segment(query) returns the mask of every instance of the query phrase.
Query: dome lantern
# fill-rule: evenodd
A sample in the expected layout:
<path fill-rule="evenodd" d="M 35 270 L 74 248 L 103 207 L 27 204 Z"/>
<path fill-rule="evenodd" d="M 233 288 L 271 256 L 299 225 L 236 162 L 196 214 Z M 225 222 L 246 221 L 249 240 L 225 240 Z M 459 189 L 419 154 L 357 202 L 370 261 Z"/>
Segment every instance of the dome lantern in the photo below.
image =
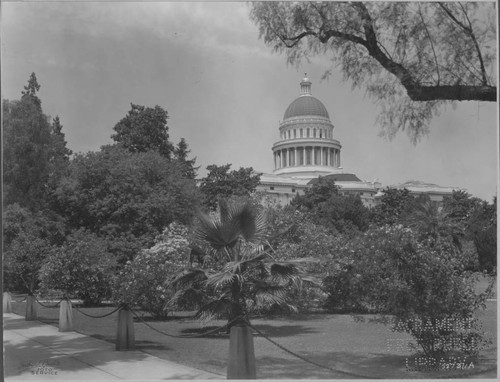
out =
<path fill-rule="evenodd" d="M 307 73 L 304 73 L 305 76 L 304 77 L 300 84 L 301 88 L 300 95 L 303 96 L 311 95 L 311 82 L 307 77 Z"/>

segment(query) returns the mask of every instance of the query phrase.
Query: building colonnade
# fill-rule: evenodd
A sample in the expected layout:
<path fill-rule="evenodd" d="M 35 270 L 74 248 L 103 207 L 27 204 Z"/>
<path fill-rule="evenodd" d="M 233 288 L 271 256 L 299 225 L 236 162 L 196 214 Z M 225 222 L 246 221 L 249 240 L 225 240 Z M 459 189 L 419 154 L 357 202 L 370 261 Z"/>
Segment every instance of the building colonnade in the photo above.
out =
<path fill-rule="evenodd" d="M 337 168 L 341 166 L 340 159 L 340 149 L 322 146 L 316 146 L 306 145 L 290 148 L 285 148 L 274 151 L 274 159 L 275 169 L 279 169 L 288 167 L 307 166 L 325 166 Z"/>

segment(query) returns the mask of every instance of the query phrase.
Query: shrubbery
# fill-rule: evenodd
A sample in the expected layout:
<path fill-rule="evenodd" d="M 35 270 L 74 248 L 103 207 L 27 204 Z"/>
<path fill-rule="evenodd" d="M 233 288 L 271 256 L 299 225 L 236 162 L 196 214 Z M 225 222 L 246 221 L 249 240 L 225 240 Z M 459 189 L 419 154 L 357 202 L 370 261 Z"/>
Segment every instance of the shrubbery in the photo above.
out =
<path fill-rule="evenodd" d="M 40 291 L 43 295 L 57 289 L 70 297 L 82 299 L 85 305 L 91 305 L 98 304 L 111 296 L 111 279 L 115 264 L 112 255 L 108 253 L 106 243 L 95 235 L 86 231 L 80 230 L 70 235 L 62 246 L 53 249 L 44 262 L 40 271 Z"/>
<path fill-rule="evenodd" d="M 187 228 L 177 223 L 172 223 L 161 234 L 156 237 L 154 246 L 137 254 L 132 261 L 128 261 L 123 269 L 118 275 L 115 281 L 113 291 L 113 297 L 116 301 L 132 305 L 137 305 L 149 312 L 156 318 L 166 318 L 169 308 L 168 303 L 173 296 L 173 292 L 169 285 L 172 278 L 186 266 L 189 259 L 190 250 L 187 238 Z"/>
<path fill-rule="evenodd" d="M 370 311 L 391 315 L 392 330 L 409 332 L 426 355 L 439 355 L 450 349 L 444 339 L 460 338 L 461 347 L 465 347 L 470 354 L 477 354 L 484 342 L 473 313 L 482 307 L 489 291 L 482 294 L 476 294 L 474 288 L 476 280 L 471 272 L 465 271 L 466 263 L 463 257 L 459 257 L 453 245 L 446 241 L 433 242 L 432 246 L 425 242 L 418 241 L 411 229 L 400 226 L 372 228 L 365 234 L 338 248 L 335 258 L 329 266 L 331 273 L 325 280 L 324 287 L 329 296 L 328 300 L 330 309 L 340 308 Z M 465 331 L 459 328 L 437 329 L 435 323 L 444 320 L 451 320 L 455 322 L 469 322 L 469 328 Z M 407 325 L 409 322 L 423 322 L 424 326 Z"/>

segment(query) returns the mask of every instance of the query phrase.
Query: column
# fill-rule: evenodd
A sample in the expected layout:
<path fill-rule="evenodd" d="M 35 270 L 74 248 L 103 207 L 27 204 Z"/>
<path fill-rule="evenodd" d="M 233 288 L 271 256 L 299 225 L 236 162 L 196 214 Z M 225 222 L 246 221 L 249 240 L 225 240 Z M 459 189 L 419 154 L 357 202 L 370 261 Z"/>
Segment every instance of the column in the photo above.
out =
<path fill-rule="evenodd" d="M 341 165 L 340 154 L 340 150 L 337 150 L 338 164 L 339 168 Z"/>
<path fill-rule="evenodd" d="M 295 160 L 294 165 L 297 166 L 298 166 L 298 158 L 297 151 L 297 147 L 294 148 Z"/>

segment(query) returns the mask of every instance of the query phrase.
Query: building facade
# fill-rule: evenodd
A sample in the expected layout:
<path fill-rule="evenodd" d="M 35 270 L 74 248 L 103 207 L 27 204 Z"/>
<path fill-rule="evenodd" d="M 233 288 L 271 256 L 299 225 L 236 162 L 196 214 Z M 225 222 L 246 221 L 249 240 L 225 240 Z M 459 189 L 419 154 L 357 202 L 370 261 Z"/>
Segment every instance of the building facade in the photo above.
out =
<path fill-rule="evenodd" d="M 342 144 L 335 137 L 335 127 L 324 104 L 312 95 L 312 84 L 306 74 L 300 83 L 300 95 L 286 109 L 282 121 L 279 125 L 279 140 L 274 143 L 272 147 L 274 170 L 272 174 L 263 173 L 257 191 L 265 192 L 271 199 L 284 205 L 289 203 L 296 195 L 301 195 L 320 177 L 332 178 L 340 189 L 340 193 L 346 195 L 358 195 L 366 207 L 374 207 L 379 201 L 383 193 L 382 184 L 376 181 L 370 182 L 361 180 L 353 173 L 345 172 L 342 166 L 341 155 Z M 412 195 L 428 194 L 435 201 L 442 201 L 443 197 L 451 194 L 455 187 L 443 187 L 416 181 L 390 186 L 393 188 L 408 188 Z"/>
<path fill-rule="evenodd" d="M 342 146 L 339 140 L 335 139 L 334 126 L 330 118 L 328 111 L 322 102 L 313 96 L 311 91 L 312 83 L 306 75 L 300 83 L 300 94 L 286 109 L 282 121 L 279 125 L 279 139 L 272 147 L 274 170 L 272 174 L 261 174 L 261 183 L 256 190 L 265 192 L 275 200 L 283 204 L 288 204 L 296 195 L 300 195 L 320 177 L 328 177 L 334 179 L 343 194 L 352 194 L 359 195 L 366 206 L 370 207 L 375 204 L 375 196 L 382 184 L 362 181 L 354 174 L 344 172 L 341 162 L 341 152 Z"/>

